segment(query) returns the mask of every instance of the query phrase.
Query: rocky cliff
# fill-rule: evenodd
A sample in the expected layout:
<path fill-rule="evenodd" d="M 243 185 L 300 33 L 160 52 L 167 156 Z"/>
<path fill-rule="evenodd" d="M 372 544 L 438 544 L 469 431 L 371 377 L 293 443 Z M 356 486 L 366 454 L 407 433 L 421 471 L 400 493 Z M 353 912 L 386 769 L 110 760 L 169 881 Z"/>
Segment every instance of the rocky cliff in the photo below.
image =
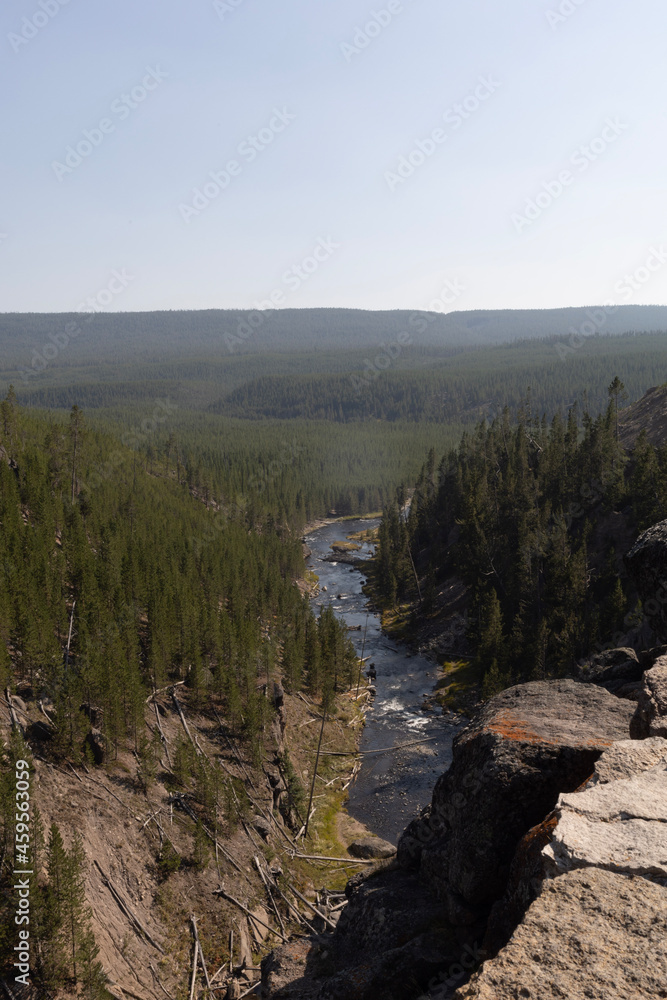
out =
<path fill-rule="evenodd" d="M 612 651 L 576 680 L 536 682 L 514 687 L 492 699 L 456 740 L 452 766 L 436 783 L 430 806 L 408 826 L 400 841 L 396 860 L 352 880 L 347 887 L 348 904 L 333 935 L 279 950 L 264 962 L 263 995 L 271 1000 L 294 998 L 325 1000 L 413 1000 L 431 998 L 465 1000 L 578 997 L 623 1000 L 667 996 L 667 731 L 667 657 L 661 649 Z M 655 600 L 655 585 L 667 571 L 667 522 L 641 537 L 626 561 L 644 601 Z M 660 615 L 651 604 L 646 610 L 659 637 L 664 640 Z"/>

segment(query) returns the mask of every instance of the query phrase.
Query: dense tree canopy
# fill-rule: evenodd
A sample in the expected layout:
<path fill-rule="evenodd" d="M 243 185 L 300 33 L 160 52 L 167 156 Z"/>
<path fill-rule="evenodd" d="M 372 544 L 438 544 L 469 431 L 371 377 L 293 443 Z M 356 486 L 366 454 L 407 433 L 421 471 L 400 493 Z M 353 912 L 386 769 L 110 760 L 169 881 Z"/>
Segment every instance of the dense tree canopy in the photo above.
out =
<path fill-rule="evenodd" d="M 380 536 L 378 583 L 384 603 L 418 599 L 412 560 L 428 585 L 456 574 L 469 587 L 469 624 L 479 663 L 499 684 L 569 671 L 574 661 L 631 624 L 636 599 L 622 571 L 621 552 L 615 551 L 615 537 L 629 531 L 631 536 L 663 516 L 667 507 L 667 446 L 656 451 L 642 435 L 630 461 L 616 439 L 616 403 L 624 388 L 617 378 L 609 386 L 610 402 L 605 412 L 595 418 L 584 412 L 580 430 L 575 409 L 564 420 L 557 414 L 549 424 L 524 412 L 514 425 L 507 413 L 463 436 L 459 448 L 448 453 L 436 468 L 435 452 L 431 452 L 416 485 L 408 515 L 399 513 L 401 499 L 387 508 Z"/>

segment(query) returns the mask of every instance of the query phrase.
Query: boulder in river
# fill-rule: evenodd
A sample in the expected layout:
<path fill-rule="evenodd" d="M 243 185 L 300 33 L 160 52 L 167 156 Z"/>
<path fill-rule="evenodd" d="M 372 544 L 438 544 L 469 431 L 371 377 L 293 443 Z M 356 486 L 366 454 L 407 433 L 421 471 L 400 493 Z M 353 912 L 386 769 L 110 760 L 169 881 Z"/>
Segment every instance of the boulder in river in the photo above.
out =
<path fill-rule="evenodd" d="M 396 847 L 389 842 L 378 837 L 370 837 L 353 841 L 348 847 L 348 852 L 354 857 L 361 859 L 384 859 L 392 857 L 396 854 Z"/>

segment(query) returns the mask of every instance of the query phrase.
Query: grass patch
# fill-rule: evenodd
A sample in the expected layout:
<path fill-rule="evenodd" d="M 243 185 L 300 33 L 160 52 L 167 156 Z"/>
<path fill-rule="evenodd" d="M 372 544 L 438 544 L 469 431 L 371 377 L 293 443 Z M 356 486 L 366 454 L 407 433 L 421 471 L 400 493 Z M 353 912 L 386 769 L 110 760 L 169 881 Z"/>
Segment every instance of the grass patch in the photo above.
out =
<path fill-rule="evenodd" d="M 347 537 L 349 540 L 363 543 L 371 543 L 377 541 L 379 536 L 379 528 L 369 528 L 361 531 L 350 533 Z"/>
<path fill-rule="evenodd" d="M 465 660 L 445 661 L 443 666 L 444 674 L 438 681 L 435 687 L 435 699 L 443 708 L 458 712 L 465 712 L 479 700 L 482 680 L 482 669 Z"/>
<path fill-rule="evenodd" d="M 382 612 L 381 621 L 383 631 L 390 637 L 399 641 L 408 641 L 410 637 L 411 611 L 412 611 L 411 605 L 406 604 L 390 609 L 386 609 Z"/>
<path fill-rule="evenodd" d="M 350 541 L 336 541 L 329 546 L 335 552 L 354 552 L 359 551 L 361 547 L 360 545 Z"/>

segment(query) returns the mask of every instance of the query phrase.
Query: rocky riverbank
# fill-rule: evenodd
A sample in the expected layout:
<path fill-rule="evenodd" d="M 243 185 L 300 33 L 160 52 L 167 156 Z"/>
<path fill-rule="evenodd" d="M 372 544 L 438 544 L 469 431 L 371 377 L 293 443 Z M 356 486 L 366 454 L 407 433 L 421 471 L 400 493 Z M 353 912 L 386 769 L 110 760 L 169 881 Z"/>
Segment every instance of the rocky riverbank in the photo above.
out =
<path fill-rule="evenodd" d="M 658 584 L 667 577 L 667 521 L 644 534 L 626 560 L 646 607 L 656 640 L 654 648 L 610 651 L 575 680 L 533 682 L 508 689 L 488 702 L 455 741 L 452 765 L 436 784 L 431 803 L 400 838 L 397 859 L 352 879 L 345 890 L 349 901 L 333 935 L 300 943 L 298 961 L 290 945 L 273 953 L 263 964 L 263 989 L 266 1000 L 415 1000 L 419 999 L 500 1000 L 522 997 L 633 1000 L 667 995 L 667 649 L 656 644 L 667 641 Z"/>

